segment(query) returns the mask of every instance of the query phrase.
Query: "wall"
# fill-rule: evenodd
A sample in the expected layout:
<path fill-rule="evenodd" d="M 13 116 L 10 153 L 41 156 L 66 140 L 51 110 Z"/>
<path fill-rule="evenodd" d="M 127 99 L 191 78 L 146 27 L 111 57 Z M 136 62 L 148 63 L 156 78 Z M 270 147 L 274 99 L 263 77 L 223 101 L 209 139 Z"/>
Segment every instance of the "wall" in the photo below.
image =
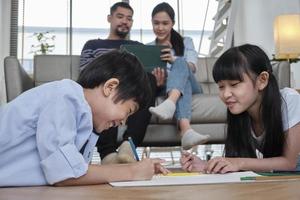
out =
<path fill-rule="evenodd" d="M 273 34 L 273 23 L 276 16 L 283 14 L 300 14 L 300 0 L 233 0 L 240 2 L 236 21 L 235 30 L 235 44 L 238 45 L 246 43 L 250 43 L 258 45 L 264 49 L 271 59 L 275 51 L 274 39 Z M 300 88 L 300 62 L 292 64 L 292 71 L 293 77 L 292 84 L 294 88 Z"/>
<path fill-rule="evenodd" d="M 9 37 L 10 29 L 10 10 L 11 0 L 0 0 L 0 49 L 0 105 L 1 105 L 6 102 L 5 84 L 4 77 L 3 61 L 5 57 L 9 55 L 9 43 L 10 35 Z"/>

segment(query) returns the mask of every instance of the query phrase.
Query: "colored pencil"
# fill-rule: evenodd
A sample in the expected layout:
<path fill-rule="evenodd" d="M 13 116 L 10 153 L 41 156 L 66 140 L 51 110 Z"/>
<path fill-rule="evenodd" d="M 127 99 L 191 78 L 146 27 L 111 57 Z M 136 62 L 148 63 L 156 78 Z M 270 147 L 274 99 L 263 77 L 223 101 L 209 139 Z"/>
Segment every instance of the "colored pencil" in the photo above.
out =
<path fill-rule="evenodd" d="M 243 181 L 248 181 L 252 180 L 257 181 L 268 181 L 275 180 L 273 181 L 278 180 L 300 180 L 300 175 L 283 175 L 281 176 L 263 176 L 247 177 L 241 177 L 240 180 Z"/>
<path fill-rule="evenodd" d="M 132 151 L 137 161 L 139 161 L 139 158 L 137 153 L 136 148 L 131 137 L 128 137 L 128 140 L 130 144 Z"/>

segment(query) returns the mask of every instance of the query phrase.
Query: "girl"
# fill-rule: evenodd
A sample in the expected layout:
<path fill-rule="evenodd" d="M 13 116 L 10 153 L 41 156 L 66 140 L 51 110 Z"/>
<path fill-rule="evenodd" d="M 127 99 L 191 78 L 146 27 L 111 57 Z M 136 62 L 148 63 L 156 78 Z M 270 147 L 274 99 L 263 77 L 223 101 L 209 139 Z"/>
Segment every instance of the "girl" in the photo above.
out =
<path fill-rule="evenodd" d="M 187 153 L 183 154 L 181 159 L 182 169 L 189 171 L 204 171 L 208 173 L 223 173 L 244 170 L 262 171 L 283 170 L 292 170 L 296 169 L 297 160 L 300 149 L 300 95 L 294 90 L 289 88 L 279 89 L 277 82 L 272 72 L 272 67 L 268 58 L 264 51 L 256 46 L 247 44 L 241 46 L 232 48 L 226 51 L 216 62 L 213 69 L 213 76 L 215 81 L 219 87 L 219 95 L 221 99 L 226 105 L 228 109 L 227 120 L 228 125 L 227 130 L 227 137 L 225 143 L 225 157 L 217 157 L 207 162 L 207 163 L 192 155 Z"/>
<path fill-rule="evenodd" d="M 192 93 L 198 93 L 202 92 L 197 83 L 193 74 L 196 70 L 197 54 L 194 48 L 193 42 L 191 38 L 184 38 L 173 29 L 175 14 L 173 9 L 168 3 L 160 3 L 152 10 L 152 22 L 153 30 L 156 36 L 156 40 L 149 44 L 156 45 L 165 45 L 171 47 L 162 50 L 162 54 L 161 59 L 168 62 L 168 74 L 166 88 L 167 99 L 158 106 L 149 108 L 150 112 L 155 115 L 163 119 L 172 119 L 174 112 L 180 129 L 180 134 L 182 137 L 181 142 L 183 149 L 188 149 L 195 145 L 205 143 L 209 136 L 198 133 L 190 127 L 191 109 Z M 159 77 L 160 69 L 155 69 L 152 73 L 157 77 Z"/>

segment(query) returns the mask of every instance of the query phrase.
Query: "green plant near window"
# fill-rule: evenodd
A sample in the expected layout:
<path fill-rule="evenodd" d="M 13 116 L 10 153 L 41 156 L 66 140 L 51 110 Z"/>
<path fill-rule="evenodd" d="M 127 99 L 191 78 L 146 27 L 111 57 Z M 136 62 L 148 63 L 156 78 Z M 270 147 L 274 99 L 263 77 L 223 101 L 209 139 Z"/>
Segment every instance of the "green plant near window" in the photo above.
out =
<path fill-rule="evenodd" d="M 30 53 L 33 53 L 34 55 L 41 54 L 47 54 L 53 51 L 55 47 L 55 43 L 54 45 L 55 39 L 55 35 L 52 34 L 48 31 L 45 32 L 36 32 L 31 36 L 34 37 L 36 40 L 36 44 L 31 45 L 31 49 Z"/>

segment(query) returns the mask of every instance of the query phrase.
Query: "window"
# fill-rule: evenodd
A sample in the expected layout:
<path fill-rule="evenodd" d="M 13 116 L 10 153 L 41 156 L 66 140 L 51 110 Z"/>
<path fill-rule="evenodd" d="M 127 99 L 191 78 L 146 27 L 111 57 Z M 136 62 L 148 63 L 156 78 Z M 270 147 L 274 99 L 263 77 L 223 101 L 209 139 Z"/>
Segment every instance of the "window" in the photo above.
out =
<path fill-rule="evenodd" d="M 162 2 L 161 0 L 153 0 L 149 1 L 137 0 L 130 0 L 130 3 L 135 12 L 133 17 L 134 21 L 130 37 L 133 40 L 139 41 L 146 44 L 154 40 L 155 36 L 152 30 L 151 15 L 153 8 L 158 4 Z M 166 0 L 165 2 L 169 3 L 173 8 L 175 12 L 175 17 L 177 17 L 177 0 Z M 175 24 L 174 29 L 177 30 L 177 24 Z"/>
<path fill-rule="evenodd" d="M 119 1 L 115 0 L 90 0 L 86 1 L 82 0 L 73 0 L 73 41 L 73 49 L 72 54 L 76 55 L 80 55 L 81 51 L 85 42 L 91 39 L 97 39 L 99 38 L 104 39 L 108 36 L 109 30 L 109 24 L 107 21 L 107 16 L 110 12 L 110 6 Z"/>
<path fill-rule="evenodd" d="M 19 29 L 18 40 L 18 58 L 21 59 L 22 66 L 30 73 L 32 73 L 32 60 L 35 53 L 40 53 L 37 51 L 41 48 L 36 35 L 40 33 L 45 37 L 41 40 L 47 40 L 43 43 L 49 43 L 50 45 L 54 45 L 53 51 L 50 53 L 57 54 L 68 54 L 69 40 L 68 41 L 69 33 L 69 0 L 21 0 L 19 6 L 19 20 L 18 25 Z M 51 36 L 55 36 L 53 40 Z M 48 40 L 46 37 L 50 37 Z"/>
<path fill-rule="evenodd" d="M 194 42 L 195 47 L 198 52 L 200 56 L 207 56 L 209 53 L 210 41 L 209 37 L 213 34 L 212 33 L 214 26 L 214 22 L 213 18 L 217 11 L 218 1 L 214 0 L 207 0 L 193 1 L 193 2 L 186 0 L 181 0 L 181 4 L 180 8 L 181 12 L 180 16 L 182 33 L 186 36 L 192 37 Z M 201 48 L 200 46 L 200 42 L 202 35 L 203 30 L 203 37 L 201 43 Z M 205 16 L 207 12 L 207 16 Z"/>
<path fill-rule="evenodd" d="M 109 33 L 109 25 L 107 18 L 110 8 L 118 0 L 90 0 L 86 1 L 82 0 L 19 0 L 18 35 L 18 57 L 26 71 L 32 74 L 32 60 L 35 53 L 39 53 L 40 44 L 37 39 L 37 34 L 42 32 L 43 39 L 47 41 L 50 46 L 46 52 L 50 54 L 68 54 L 79 55 L 84 44 L 87 40 L 107 37 Z M 217 1 L 213 0 L 165 0 L 174 8 L 176 20 L 174 28 L 182 34 L 193 38 L 196 50 L 200 50 L 198 55 L 203 56 L 208 55 L 210 41 L 209 37 L 212 33 L 214 22 L 212 18 L 216 12 L 217 8 Z M 129 0 L 130 3 L 134 10 L 134 21 L 130 36 L 131 39 L 146 43 L 152 41 L 155 37 L 152 31 L 151 16 L 152 9 L 162 0 L 153 0 L 149 1 L 137 0 Z M 199 48 L 202 32 L 203 30 L 203 38 L 201 44 L 201 48 Z M 203 25 L 206 13 L 207 13 L 205 27 Z"/>
<path fill-rule="evenodd" d="M 196 50 L 199 50 L 199 55 L 204 56 L 208 55 L 210 43 L 209 37 L 212 33 L 214 22 L 213 17 L 217 10 L 217 6 L 218 2 L 213 0 L 202 0 L 198 1 L 196 0 L 192 1 L 184 0 L 169 0 L 164 2 L 168 2 L 173 8 L 175 12 L 175 22 L 174 29 L 181 33 L 184 36 L 188 36 L 193 39 Z M 134 18 L 134 23 L 133 28 L 131 32 L 131 39 L 139 41 L 146 43 L 153 41 L 155 37 L 152 31 L 151 17 L 151 13 L 154 7 L 163 1 L 159 0 L 146 1 L 138 0 L 130 0 L 130 3 L 135 11 Z M 201 42 L 201 49 L 200 47 L 201 33 L 203 28 L 203 38 Z M 177 13 L 179 8 L 179 14 Z M 206 12 L 207 14 L 205 19 Z"/>

